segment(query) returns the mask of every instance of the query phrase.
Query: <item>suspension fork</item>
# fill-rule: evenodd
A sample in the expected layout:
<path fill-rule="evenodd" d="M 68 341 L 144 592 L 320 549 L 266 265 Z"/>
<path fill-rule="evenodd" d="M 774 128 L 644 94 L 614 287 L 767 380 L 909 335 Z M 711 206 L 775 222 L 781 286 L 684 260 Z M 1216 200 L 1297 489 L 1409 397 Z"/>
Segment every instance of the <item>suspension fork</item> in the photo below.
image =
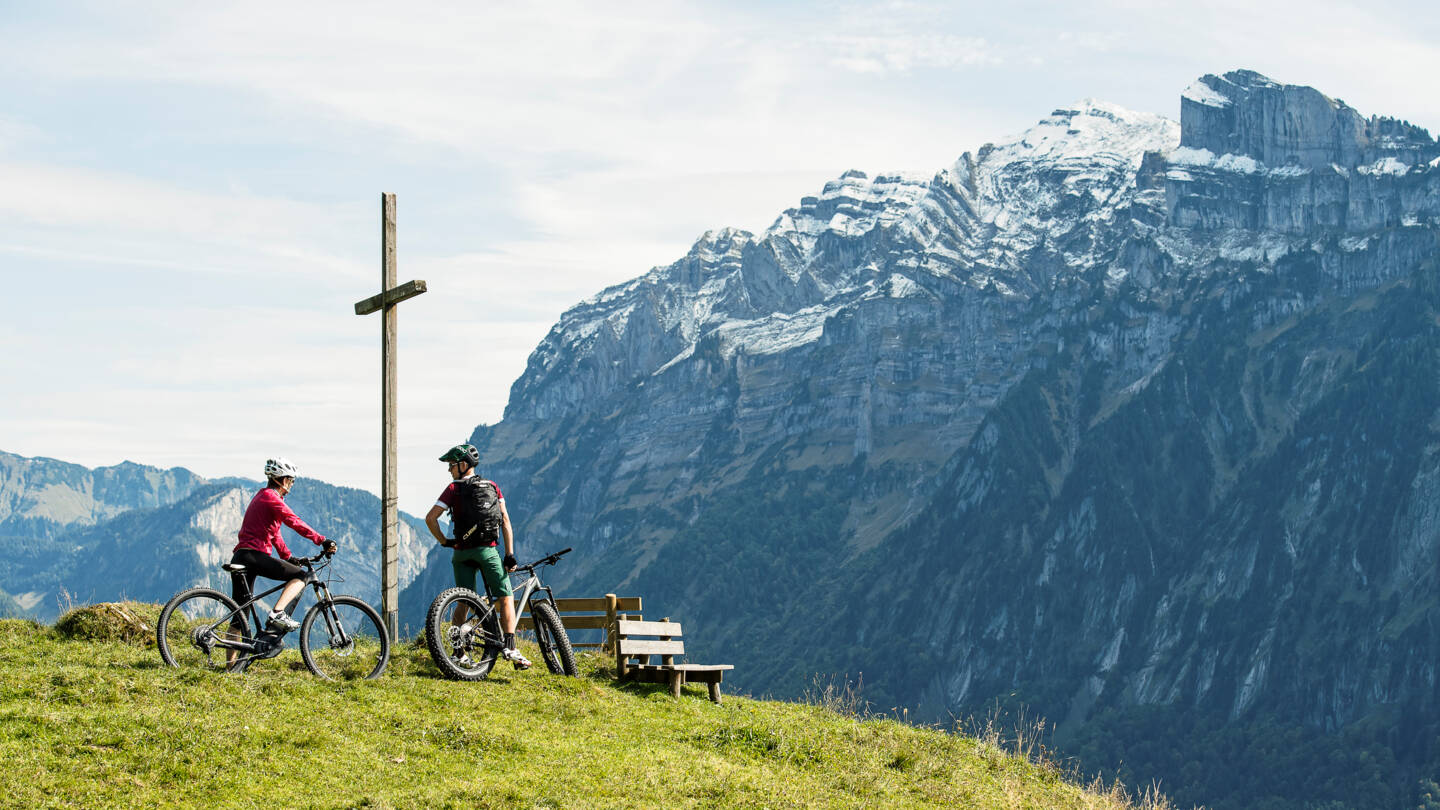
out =
<path fill-rule="evenodd" d="M 311 582 L 317 601 L 317 605 L 325 622 L 327 630 L 333 642 L 338 640 L 342 644 L 346 643 L 348 639 L 331 602 L 331 596 L 325 584 L 316 580 Z"/>

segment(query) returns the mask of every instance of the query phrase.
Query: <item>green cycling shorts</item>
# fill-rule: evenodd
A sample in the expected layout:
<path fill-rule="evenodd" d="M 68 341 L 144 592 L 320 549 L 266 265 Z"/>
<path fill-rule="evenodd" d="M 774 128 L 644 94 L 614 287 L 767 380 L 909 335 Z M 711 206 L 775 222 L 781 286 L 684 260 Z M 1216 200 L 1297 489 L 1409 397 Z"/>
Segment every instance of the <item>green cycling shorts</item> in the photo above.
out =
<path fill-rule="evenodd" d="M 452 565 L 456 585 L 480 592 L 476 587 L 477 582 L 476 571 L 481 572 L 488 594 L 496 598 L 509 596 L 513 594 L 509 578 L 503 568 L 502 560 L 497 548 L 493 546 L 483 546 L 478 548 L 459 550 L 453 550 Z"/>

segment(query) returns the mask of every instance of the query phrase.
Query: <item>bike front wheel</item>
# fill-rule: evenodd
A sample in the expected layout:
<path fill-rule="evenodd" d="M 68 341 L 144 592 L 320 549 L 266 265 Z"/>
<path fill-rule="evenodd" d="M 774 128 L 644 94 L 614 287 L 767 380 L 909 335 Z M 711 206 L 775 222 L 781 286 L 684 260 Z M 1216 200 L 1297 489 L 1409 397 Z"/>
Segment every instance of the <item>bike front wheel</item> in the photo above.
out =
<path fill-rule="evenodd" d="M 234 600 L 221 592 L 207 588 L 193 588 L 177 594 L 162 609 L 157 625 L 157 644 L 163 661 L 170 667 L 222 671 L 239 656 L 245 655 L 224 647 L 225 642 L 246 643 L 249 635 L 248 622 Z"/>
<path fill-rule="evenodd" d="M 425 628 L 427 646 L 438 669 L 449 679 L 473 681 L 488 677 L 503 647 L 498 612 L 475 592 L 462 586 L 442 591 L 432 603 L 427 613 Z"/>
<path fill-rule="evenodd" d="M 364 601 L 352 596 L 338 596 L 316 603 L 307 611 L 300 628 L 299 642 L 302 658 L 307 668 L 315 675 L 323 679 L 337 681 L 379 678 L 387 665 L 390 649 L 390 639 L 379 613 Z"/>
<path fill-rule="evenodd" d="M 536 638 L 543 660 L 551 673 L 575 676 L 578 672 L 572 647 L 565 629 L 557 613 L 548 601 L 540 601 L 529 604 Z"/>

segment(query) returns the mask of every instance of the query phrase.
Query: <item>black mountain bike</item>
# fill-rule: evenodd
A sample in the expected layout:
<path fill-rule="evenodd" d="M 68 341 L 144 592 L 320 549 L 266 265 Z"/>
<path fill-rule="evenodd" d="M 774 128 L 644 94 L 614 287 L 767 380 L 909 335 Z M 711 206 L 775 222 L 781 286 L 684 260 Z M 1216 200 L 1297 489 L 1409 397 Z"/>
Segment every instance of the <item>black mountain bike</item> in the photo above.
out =
<path fill-rule="evenodd" d="M 214 589 L 199 587 L 180 592 L 163 607 L 157 626 L 157 640 L 162 660 L 171 667 L 243 672 L 253 661 L 277 656 L 285 649 L 284 634 L 265 629 L 269 608 L 261 599 L 284 588 L 283 582 L 240 605 L 228 595 Z M 299 630 L 299 647 L 304 664 L 314 675 L 329 680 L 371 679 L 380 676 L 388 663 L 390 640 L 378 611 L 355 596 L 331 596 L 329 584 L 337 580 L 332 569 L 323 580 L 316 574 L 329 568 L 332 556 L 323 552 L 311 558 L 291 558 L 307 570 L 306 582 L 314 589 L 317 602 L 306 612 Z M 243 574 L 244 565 L 225 564 L 225 571 Z"/>
<path fill-rule="evenodd" d="M 498 606 L 488 594 L 484 597 L 467 588 L 455 587 L 439 593 L 428 610 L 425 626 L 427 646 L 438 668 L 449 678 L 472 681 L 487 678 L 503 648 L 503 637 Z M 529 564 L 516 567 L 514 573 L 526 573 L 530 576 L 518 586 L 514 598 L 515 610 L 521 611 L 527 604 L 534 624 L 536 640 L 547 669 L 552 673 L 573 676 L 578 672 L 568 636 L 553 603 L 553 591 L 541 581 L 538 568 L 555 563 L 573 549 L 567 548 Z"/>

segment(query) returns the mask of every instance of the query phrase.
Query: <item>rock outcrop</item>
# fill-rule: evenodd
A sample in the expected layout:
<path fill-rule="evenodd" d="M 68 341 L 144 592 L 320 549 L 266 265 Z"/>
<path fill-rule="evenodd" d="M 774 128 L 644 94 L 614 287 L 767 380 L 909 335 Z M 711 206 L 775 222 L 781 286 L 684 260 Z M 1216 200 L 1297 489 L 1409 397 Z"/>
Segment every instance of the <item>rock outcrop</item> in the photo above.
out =
<path fill-rule="evenodd" d="M 1440 218 L 1440 195 L 1436 194 L 1434 172 L 1440 157 L 1440 146 L 1422 129 L 1391 118 L 1363 118 L 1355 110 L 1308 87 L 1280 85 L 1250 71 L 1236 71 L 1221 77 L 1203 76 L 1181 96 L 1181 147 L 1166 156 L 1170 167 L 1166 175 L 1169 223 L 1186 228 L 1261 230 L 1302 236 L 1331 231 L 1356 233 L 1434 223 Z"/>

